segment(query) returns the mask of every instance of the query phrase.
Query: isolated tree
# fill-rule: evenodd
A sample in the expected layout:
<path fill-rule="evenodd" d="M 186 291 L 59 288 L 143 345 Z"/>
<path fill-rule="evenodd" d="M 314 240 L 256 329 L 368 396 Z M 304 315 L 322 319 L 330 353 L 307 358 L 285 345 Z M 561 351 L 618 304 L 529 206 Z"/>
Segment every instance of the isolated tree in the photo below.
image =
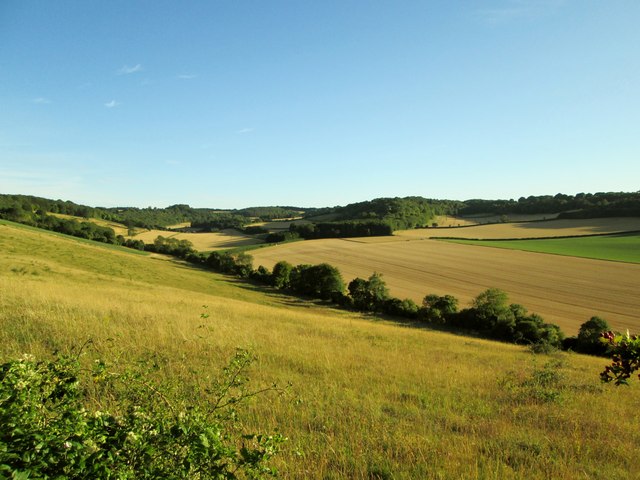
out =
<path fill-rule="evenodd" d="M 364 311 L 383 311 L 385 303 L 389 298 L 389 291 L 380 273 L 375 272 L 366 280 L 359 278 L 352 280 L 348 287 L 349 292 L 354 302 L 354 306 L 358 309 Z"/>
<path fill-rule="evenodd" d="M 253 258 L 251 255 L 244 252 L 240 252 L 232 256 L 234 266 L 233 271 L 239 276 L 244 278 L 249 277 L 253 270 Z"/>
<path fill-rule="evenodd" d="M 428 294 L 423 300 L 420 315 L 422 319 L 431 323 L 442 324 L 446 323 L 447 319 L 458 312 L 458 299 L 450 295 L 440 296 L 433 294 Z"/>
<path fill-rule="evenodd" d="M 374 312 L 382 309 L 385 301 L 389 298 L 389 291 L 383 278 L 381 273 L 374 272 L 368 279 L 368 288 Z"/>
<path fill-rule="evenodd" d="M 480 327 L 489 329 L 494 327 L 499 318 L 514 314 L 509 309 L 507 302 L 508 298 L 506 292 L 496 288 L 490 288 L 481 293 L 473 300 L 472 304 Z"/>
<path fill-rule="evenodd" d="M 358 277 L 349 282 L 348 288 L 349 294 L 353 300 L 354 307 L 360 310 L 367 311 L 369 310 L 369 305 L 368 284 L 367 280 Z"/>
<path fill-rule="evenodd" d="M 311 283 L 313 286 L 313 294 L 322 299 L 327 300 L 331 299 L 334 295 L 343 293 L 345 289 L 344 281 L 338 269 L 330 264 L 323 263 L 311 267 L 308 273 L 311 277 Z"/>
<path fill-rule="evenodd" d="M 338 269 L 331 265 L 324 263 L 317 265 L 298 265 L 291 270 L 290 277 L 290 285 L 292 290 L 302 294 L 311 296 L 325 300 L 329 300 L 343 293 L 345 288 L 343 279 Z"/>
<path fill-rule="evenodd" d="M 402 299 L 391 297 L 384 301 L 383 311 L 388 314 L 412 319 L 418 316 L 419 307 L 412 299 Z"/>
<path fill-rule="evenodd" d="M 575 349 L 580 352 L 595 355 L 604 355 L 607 351 L 607 345 L 600 340 L 602 334 L 609 331 L 610 327 L 607 321 L 594 315 L 591 319 L 581 325 L 575 344 Z"/>
<path fill-rule="evenodd" d="M 473 307 L 475 311 L 475 327 L 483 330 L 487 330 L 491 332 L 491 336 L 502 339 L 511 339 L 513 336 L 513 331 L 515 327 L 515 320 L 514 315 L 507 303 L 508 297 L 505 291 L 495 288 L 490 288 L 478 295 L 473 302 Z"/>
<path fill-rule="evenodd" d="M 290 287 L 290 277 L 293 266 L 289 263 L 285 261 L 279 261 L 274 265 L 272 275 L 272 283 L 276 288 L 281 289 L 285 289 Z"/>

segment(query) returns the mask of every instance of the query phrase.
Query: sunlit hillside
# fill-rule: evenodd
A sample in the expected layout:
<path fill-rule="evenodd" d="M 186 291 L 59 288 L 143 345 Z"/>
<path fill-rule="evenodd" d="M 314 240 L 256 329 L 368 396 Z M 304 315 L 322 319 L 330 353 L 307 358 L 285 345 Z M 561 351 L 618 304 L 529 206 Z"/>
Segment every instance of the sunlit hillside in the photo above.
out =
<path fill-rule="evenodd" d="M 273 383 L 293 385 L 285 396 L 261 395 L 246 404 L 239 414 L 247 430 L 279 431 L 290 439 L 275 463 L 284 478 L 496 478 L 635 479 L 640 468 L 637 446 L 640 441 L 640 384 L 625 389 L 601 385 L 597 376 L 607 361 L 573 354 L 533 355 L 522 347 L 448 334 L 337 310 L 270 291 L 168 259 L 96 244 L 0 221 L 0 355 L 3 360 L 28 352 L 42 357 L 56 350 L 67 351 L 92 339 L 94 344 L 86 350 L 88 359 L 99 356 L 118 362 L 131 362 L 155 352 L 166 374 L 193 388 L 195 402 L 203 379 L 219 370 L 237 346 L 249 348 L 259 356 L 248 375 L 256 388 Z"/>

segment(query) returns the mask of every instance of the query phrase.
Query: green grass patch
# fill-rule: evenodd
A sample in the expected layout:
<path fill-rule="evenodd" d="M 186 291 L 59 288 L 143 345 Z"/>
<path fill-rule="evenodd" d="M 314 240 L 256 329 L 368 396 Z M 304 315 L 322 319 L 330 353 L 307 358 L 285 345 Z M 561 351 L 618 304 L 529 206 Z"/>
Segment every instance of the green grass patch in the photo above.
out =
<path fill-rule="evenodd" d="M 568 238 L 538 239 L 508 240 L 446 240 L 456 243 L 511 249 L 542 253 L 546 253 L 595 259 L 633 263 L 640 263 L 640 234 L 622 234 Z"/>

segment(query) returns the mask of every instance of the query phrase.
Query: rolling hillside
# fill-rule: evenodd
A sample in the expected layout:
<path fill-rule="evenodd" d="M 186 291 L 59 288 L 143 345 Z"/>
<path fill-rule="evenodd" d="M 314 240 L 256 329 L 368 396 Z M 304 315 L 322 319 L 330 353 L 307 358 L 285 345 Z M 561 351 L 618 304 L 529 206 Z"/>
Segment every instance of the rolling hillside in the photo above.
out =
<path fill-rule="evenodd" d="M 637 447 L 640 437 L 640 384 L 623 389 L 600 385 L 598 375 L 606 361 L 578 355 L 534 356 L 521 347 L 402 326 L 333 309 L 260 289 L 171 260 L 93 244 L 0 221 L 0 356 L 4 359 L 27 352 L 42 356 L 58 349 L 64 351 L 93 339 L 95 347 L 86 353 L 125 362 L 156 354 L 166 373 L 193 387 L 195 402 L 200 381 L 219 369 L 237 346 L 251 348 L 259 357 L 249 373 L 254 386 L 291 382 L 292 386 L 286 397 L 260 397 L 244 406 L 240 414 L 246 429 L 278 430 L 290 439 L 285 450 L 274 462 L 285 478 L 573 478 L 618 479 L 633 478 L 640 469 Z"/>

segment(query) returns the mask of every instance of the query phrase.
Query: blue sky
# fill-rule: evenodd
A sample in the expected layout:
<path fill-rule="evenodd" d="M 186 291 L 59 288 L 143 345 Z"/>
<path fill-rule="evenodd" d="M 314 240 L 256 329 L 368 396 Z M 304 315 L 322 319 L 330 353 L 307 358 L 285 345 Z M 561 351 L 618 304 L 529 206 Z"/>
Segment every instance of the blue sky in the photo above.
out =
<path fill-rule="evenodd" d="M 262 205 L 333 206 L 385 196 L 418 195 L 436 199 L 509 198 L 543 194 L 640 190 L 640 2 L 633 0 L 358 1 L 354 0 L 96 1 L 1 0 L 0 5 L 0 192 L 60 198 L 95 206 L 165 206 L 184 202 L 196 207 L 235 208 Z"/>

